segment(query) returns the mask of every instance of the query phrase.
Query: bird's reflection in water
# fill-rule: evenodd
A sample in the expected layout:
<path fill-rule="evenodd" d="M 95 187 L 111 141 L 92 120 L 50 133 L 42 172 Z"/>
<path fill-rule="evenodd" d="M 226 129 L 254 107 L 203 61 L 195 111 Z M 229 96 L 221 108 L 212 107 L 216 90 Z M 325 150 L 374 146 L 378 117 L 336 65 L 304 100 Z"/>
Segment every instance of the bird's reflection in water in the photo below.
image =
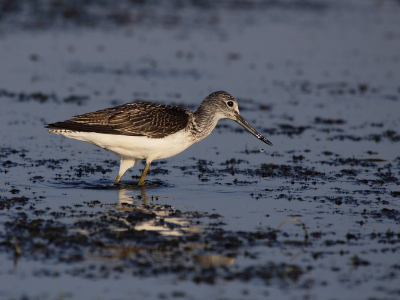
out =
<path fill-rule="evenodd" d="M 193 260 L 196 265 L 199 265 L 204 268 L 208 267 L 225 266 L 229 266 L 234 264 L 235 258 L 233 257 L 229 257 L 216 254 L 211 254 L 209 255 L 195 255 L 193 256 Z"/>
<path fill-rule="evenodd" d="M 118 190 L 118 202 L 121 207 L 125 204 L 133 205 L 136 204 L 136 205 L 141 204 L 148 204 L 148 198 L 146 194 L 146 189 L 144 186 L 140 188 L 140 195 L 136 196 L 132 196 L 127 193 L 133 191 L 125 188 L 122 188 Z"/>
<path fill-rule="evenodd" d="M 190 220 L 185 217 L 185 214 L 181 214 L 180 211 L 169 205 L 155 204 L 149 201 L 156 197 L 148 197 L 146 193 L 146 188 L 142 187 L 139 196 L 131 196 L 128 194 L 131 190 L 122 189 L 118 190 L 119 209 L 122 211 L 132 211 L 137 212 L 151 216 L 153 216 L 152 218 L 135 224 L 134 229 L 138 231 L 142 230 L 151 231 L 156 231 L 162 235 L 171 236 L 181 236 L 187 233 L 201 232 L 199 228 L 192 226 Z"/>
<path fill-rule="evenodd" d="M 118 190 L 118 205 L 111 208 L 112 210 L 116 209 L 121 212 L 128 213 L 128 218 L 124 220 L 118 219 L 123 222 L 127 226 L 118 228 L 112 225 L 114 217 L 109 217 L 111 230 L 121 232 L 126 231 L 157 232 L 160 241 L 155 243 L 151 246 L 145 244 L 141 245 L 136 242 L 129 242 L 126 240 L 122 243 L 110 243 L 106 246 L 103 246 L 100 257 L 110 259 L 134 259 L 139 256 L 145 256 L 150 260 L 160 260 L 160 256 L 168 256 L 175 253 L 181 253 L 184 248 L 186 255 L 183 255 L 196 265 L 205 268 L 216 266 L 228 266 L 234 264 L 235 258 L 221 255 L 214 253 L 206 254 L 202 253 L 205 246 L 201 237 L 192 241 L 191 237 L 195 235 L 200 236 L 205 235 L 200 225 L 194 227 L 193 223 L 198 223 L 198 218 L 193 220 L 191 212 L 182 212 L 170 205 L 158 204 L 153 204 L 154 197 L 148 196 L 146 191 L 146 187 L 142 187 L 138 196 L 132 196 L 132 189 L 126 189 L 122 188 Z M 164 243 L 171 240 L 179 240 L 175 247 L 163 247 Z M 150 216 L 137 219 L 133 222 L 128 220 L 130 215 Z"/>

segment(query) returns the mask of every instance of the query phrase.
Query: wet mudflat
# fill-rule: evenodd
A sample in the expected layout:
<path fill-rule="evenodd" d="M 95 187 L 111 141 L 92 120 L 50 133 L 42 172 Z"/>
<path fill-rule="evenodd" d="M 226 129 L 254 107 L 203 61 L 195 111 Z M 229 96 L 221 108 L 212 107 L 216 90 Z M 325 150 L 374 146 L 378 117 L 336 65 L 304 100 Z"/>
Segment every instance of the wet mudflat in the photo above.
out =
<path fill-rule="evenodd" d="M 209 3 L 190 5 L 121 2 L 119 6 L 92 1 L 77 7 L 62 2 L 29 5 L 23 1 L 4 6 L 1 16 L 0 123 L 0 299 L 398 299 L 400 295 L 400 73 L 400 4 L 395 1 L 372 2 L 308 1 Z M 208 93 L 224 89 L 238 99 L 242 115 L 275 145 L 269 148 L 231 121 L 223 120 L 209 137 L 178 155 L 152 164 L 145 187 L 136 187 L 143 164 L 139 164 L 125 174 L 120 184 L 113 184 L 119 164 L 115 156 L 94 146 L 50 134 L 44 128 L 45 124 L 70 118 L 75 115 L 136 100 L 182 105 L 193 110 Z"/>

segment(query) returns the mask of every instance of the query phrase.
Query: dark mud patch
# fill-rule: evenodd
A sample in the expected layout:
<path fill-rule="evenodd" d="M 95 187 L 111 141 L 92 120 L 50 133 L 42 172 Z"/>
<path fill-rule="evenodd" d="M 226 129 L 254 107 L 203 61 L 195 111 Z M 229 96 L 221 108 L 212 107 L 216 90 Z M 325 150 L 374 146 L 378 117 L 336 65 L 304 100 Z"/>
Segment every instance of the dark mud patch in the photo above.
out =
<path fill-rule="evenodd" d="M 36 2 L 32 3 L 27 0 L 5 2 L 0 8 L 0 21 L 4 24 L 11 24 L 21 29 L 32 29 L 41 30 L 60 26 L 94 27 L 101 27 L 105 28 L 127 26 L 163 26 L 169 28 L 184 27 L 194 27 L 199 25 L 216 27 L 220 22 L 218 18 L 209 16 L 210 12 L 220 9 L 224 9 L 236 11 L 241 10 L 266 10 L 275 9 L 301 11 L 322 12 L 332 7 L 329 3 L 318 1 L 264 2 L 244 1 L 237 2 L 215 1 L 187 2 L 165 1 L 137 1 L 121 0 L 115 5 L 106 5 L 103 1 L 73 2 L 63 0 L 55 2 L 51 1 Z M 194 17 L 187 16 L 187 9 L 195 9 L 200 13 Z M 37 56 L 32 56 L 31 60 L 37 60 Z"/>
<path fill-rule="evenodd" d="M 383 99 L 383 100 L 396 101 L 400 100 L 399 92 L 395 89 L 385 88 L 383 86 L 379 86 L 366 82 L 353 83 L 347 82 L 321 82 L 317 83 L 306 80 L 304 81 L 294 81 L 289 84 L 281 83 L 279 85 L 306 95 L 310 95 L 321 96 L 321 95 L 337 97 L 363 97 L 367 98 L 376 97 Z M 319 117 L 315 117 L 315 123 L 319 124 L 330 125 L 345 124 L 345 120 L 339 119 L 326 119 Z"/>
<path fill-rule="evenodd" d="M 23 207 L 24 206 L 28 204 L 29 198 L 24 196 L 20 197 L 0 197 L 0 210 L 8 210 L 12 207 L 14 207 L 18 210 L 21 210 Z M 19 192 L 19 190 L 15 189 L 13 189 L 9 191 L 13 194 L 18 194 Z"/>
<path fill-rule="evenodd" d="M 86 95 L 78 95 L 72 94 L 68 96 L 64 97 L 60 97 L 53 93 L 48 94 L 41 92 L 34 92 L 29 94 L 22 92 L 12 92 L 1 88 L 0 93 L 0 98 L 10 99 L 11 100 L 21 102 L 21 103 L 26 102 L 37 102 L 43 104 L 50 102 L 61 104 L 63 103 L 68 104 L 74 104 L 80 106 L 85 105 L 90 99 L 90 97 Z"/>
<path fill-rule="evenodd" d="M 35 270 L 35 276 L 44 277 L 58 277 L 64 275 L 89 279 L 117 278 L 123 274 L 130 274 L 135 277 L 146 278 L 165 275 L 172 275 L 180 280 L 213 285 L 222 282 L 260 282 L 267 286 L 274 285 L 284 289 L 290 285 L 297 284 L 309 286 L 307 276 L 315 268 L 314 263 L 330 257 L 343 256 L 350 265 L 356 268 L 370 267 L 377 264 L 367 254 L 385 251 L 397 254 L 400 250 L 400 233 L 389 230 L 369 233 L 352 232 L 313 231 L 307 234 L 307 227 L 298 217 L 285 221 L 275 228 L 265 228 L 253 231 L 240 231 L 224 230 L 225 224 L 221 215 L 197 211 L 183 211 L 168 205 L 149 203 L 135 205 L 127 203 L 115 204 L 93 200 L 73 205 L 64 205 L 55 210 L 38 211 L 33 207 L 10 215 L 10 220 L 4 223 L 0 236 L 0 252 L 5 254 L 17 264 L 20 259 L 63 264 L 62 271 L 55 271 L 45 267 Z M 358 226 L 363 226 L 362 222 L 369 222 L 368 218 L 399 220 L 399 211 L 391 209 L 382 209 L 378 211 L 363 211 L 360 215 L 364 218 Z M 267 259 L 259 262 L 261 248 L 280 250 L 289 262 L 276 262 Z M 27 206 L 32 199 L 10 199 L 1 199 L 15 205 Z M 376 246 L 355 253 L 350 248 L 367 244 L 372 241 L 377 242 Z M 294 232 L 286 231 L 286 223 L 298 220 L 298 230 Z M 390 269 L 390 276 L 399 276 L 399 270 L 395 261 Z M 330 269 L 334 275 L 343 272 L 340 267 Z M 235 264 L 236 260 L 247 260 L 245 265 Z M 295 259 L 300 255 L 305 259 L 299 260 Z M 324 284 L 316 279 L 314 284 Z M 135 200 L 142 200 L 139 196 Z"/>
<path fill-rule="evenodd" d="M 113 75 L 131 77 L 131 78 L 140 77 L 146 79 L 157 79 L 174 78 L 178 79 L 182 78 L 186 78 L 198 80 L 207 75 L 197 70 L 189 69 L 183 70 L 174 68 L 162 70 L 157 68 L 151 67 L 133 68 L 124 66 L 119 68 L 111 67 L 107 67 L 101 64 L 95 65 L 76 63 L 71 64 L 68 70 L 69 74 L 78 75 L 102 74 L 110 76 Z"/>
<path fill-rule="evenodd" d="M 98 199 L 71 206 L 60 206 L 59 210 L 49 211 L 39 217 L 34 217 L 35 213 L 34 208 L 28 213 L 21 212 L 14 215 L 10 221 L 5 222 L 0 237 L 0 251 L 17 261 L 22 258 L 29 260 L 63 263 L 69 266 L 63 273 L 84 278 L 103 278 L 114 277 L 124 273 L 130 273 L 135 276 L 146 277 L 159 276 L 165 274 L 173 274 L 179 278 L 199 283 L 214 284 L 220 281 L 228 281 L 237 280 L 241 281 L 260 280 L 267 284 L 276 282 L 285 287 L 288 281 L 297 282 L 307 273 L 307 269 L 297 264 L 268 262 L 258 263 L 242 268 L 232 267 L 236 258 L 245 257 L 254 261 L 258 254 L 252 251 L 253 247 L 264 245 L 277 247 L 284 242 L 277 242 L 277 236 L 282 234 L 272 229 L 255 232 L 236 232 L 223 230 L 224 223 L 219 221 L 223 216 L 195 211 L 181 211 L 169 205 L 149 204 L 134 205 L 126 203 L 118 204 L 101 203 Z M 37 275 L 54 277 L 59 275 L 44 268 Z M 93 260 L 102 262 L 94 266 Z M 24 205 L 29 200 L 25 198 Z"/>
<path fill-rule="evenodd" d="M 209 182 L 214 178 L 223 178 L 229 176 L 237 176 L 241 175 L 248 179 L 255 178 L 263 178 L 288 180 L 292 184 L 299 181 L 303 181 L 309 184 L 316 184 L 317 181 L 327 180 L 331 177 L 323 172 L 319 172 L 313 167 L 308 167 L 300 165 L 276 164 L 261 164 L 260 166 L 256 167 L 249 166 L 249 162 L 245 160 L 232 158 L 232 159 L 226 161 L 218 166 L 214 166 L 214 162 L 200 159 L 201 160 L 197 160 L 196 165 L 179 167 L 183 172 L 184 175 L 197 176 L 200 181 L 205 182 Z M 237 184 L 239 183 L 243 185 L 257 183 L 257 180 L 248 180 L 240 181 L 236 178 L 233 179 L 233 184 Z M 305 158 L 301 155 L 297 156 L 293 155 L 292 160 L 296 162 L 301 161 Z M 220 184 L 220 183 L 213 181 L 212 184 Z"/>
<path fill-rule="evenodd" d="M 336 135 L 332 137 L 329 137 L 328 140 L 332 141 L 337 140 L 342 141 L 347 140 L 355 142 L 364 141 L 373 141 L 377 143 L 381 142 L 386 139 L 392 142 L 399 142 L 400 140 L 400 134 L 393 130 L 386 130 L 379 134 L 371 134 L 360 136 L 353 135 L 347 134 L 342 134 Z"/>

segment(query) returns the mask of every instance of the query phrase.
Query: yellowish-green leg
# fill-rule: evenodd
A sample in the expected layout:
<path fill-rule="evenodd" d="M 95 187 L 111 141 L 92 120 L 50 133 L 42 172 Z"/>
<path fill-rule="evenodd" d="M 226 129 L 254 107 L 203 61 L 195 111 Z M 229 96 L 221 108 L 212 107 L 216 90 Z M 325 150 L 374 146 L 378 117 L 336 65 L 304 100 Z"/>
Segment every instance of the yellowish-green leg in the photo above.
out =
<path fill-rule="evenodd" d="M 121 178 L 122 178 L 122 175 L 118 175 L 115 181 L 115 183 L 119 183 Z"/>
<path fill-rule="evenodd" d="M 144 185 L 144 181 L 150 165 L 151 163 L 151 161 L 149 162 L 146 161 L 146 164 L 141 176 L 141 177 L 138 183 L 139 186 Z"/>

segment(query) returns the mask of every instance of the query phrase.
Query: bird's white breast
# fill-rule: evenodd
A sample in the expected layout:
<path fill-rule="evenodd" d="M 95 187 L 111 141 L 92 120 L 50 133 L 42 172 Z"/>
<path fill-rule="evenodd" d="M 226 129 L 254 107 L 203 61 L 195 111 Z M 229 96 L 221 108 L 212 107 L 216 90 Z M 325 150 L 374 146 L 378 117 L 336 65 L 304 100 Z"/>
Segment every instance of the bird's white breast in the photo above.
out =
<path fill-rule="evenodd" d="M 65 130 L 50 130 L 50 132 L 74 139 L 87 142 L 116 154 L 121 157 L 137 159 L 150 159 L 150 160 L 167 158 L 175 155 L 183 151 L 194 143 L 188 136 L 188 131 L 182 130 L 178 132 L 161 139 L 155 139 L 142 136 L 133 136 L 121 135 L 103 134 L 91 132 L 80 132 Z"/>

